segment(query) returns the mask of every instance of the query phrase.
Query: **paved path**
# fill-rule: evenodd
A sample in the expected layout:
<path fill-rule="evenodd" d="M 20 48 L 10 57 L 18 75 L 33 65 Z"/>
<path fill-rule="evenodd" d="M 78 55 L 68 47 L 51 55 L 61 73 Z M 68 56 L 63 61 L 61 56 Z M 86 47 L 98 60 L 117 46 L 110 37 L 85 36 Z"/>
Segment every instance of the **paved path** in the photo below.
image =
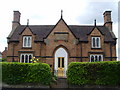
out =
<path fill-rule="evenodd" d="M 58 78 L 57 82 L 52 84 L 51 87 L 52 88 L 68 88 L 68 86 L 66 78 Z"/>

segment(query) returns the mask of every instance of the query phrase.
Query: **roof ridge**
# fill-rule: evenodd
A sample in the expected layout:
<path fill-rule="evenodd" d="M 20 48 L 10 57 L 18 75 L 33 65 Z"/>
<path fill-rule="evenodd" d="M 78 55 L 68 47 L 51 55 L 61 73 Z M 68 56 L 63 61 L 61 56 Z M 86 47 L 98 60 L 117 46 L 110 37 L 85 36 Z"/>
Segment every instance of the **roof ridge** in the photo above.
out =
<path fill-rule="evenodd" d="M 53 25 L 27 25 L 30 26 L 55 26 Z M 27 26 L 25 25 L 20 25 L 23 26 Z"/>
<path fill-rule="evenodd" d="M 67 25 L 70 26 L 86 26 L 86 27 L 88 26 L 91 27 L 89 26 L 94 27 L 94 25 Z M 56 26 L 54 25 L 28 25 L 31 26 Z M 100 27 L 106 27 L 103 25 L 97 25 L 96 27 L 102 26 Z M 25 25 L 19 25 L 22 26 L 27 26 Z"/>
<path fill-rule="evenodd" d="M 70 26 L 83 26 L 88 27 L 89 26 L 90 27 L 94 27 L 94 25 L 67 25 Z M 98 25 L 95 27 L 101 27 L 99 26 L 104 27 L 104 25 L 103 25 Z"/>

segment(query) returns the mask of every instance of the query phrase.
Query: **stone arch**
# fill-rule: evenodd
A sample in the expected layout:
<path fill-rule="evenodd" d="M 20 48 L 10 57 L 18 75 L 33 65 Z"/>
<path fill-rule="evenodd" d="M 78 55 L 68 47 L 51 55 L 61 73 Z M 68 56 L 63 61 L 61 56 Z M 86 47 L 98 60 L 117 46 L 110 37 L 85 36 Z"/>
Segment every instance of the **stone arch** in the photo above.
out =
<path fill-rule="evenodd" d="M 70 55 L 69 50 L 64 46 L 62 45 L 60 45 L 56 47 L 53 52 L 52 55 L 54 57 L 56 50 L 60 48 L 64 48 L 67 52 L 69 57 Z"/>
<path fill-rule="evenodd" d="M 68 67 L 68 53 L 67 48 L 66 50 L 64 46 L 59 46 L 55 48 L 54 53 L 54 68 L 55 74 L 57 70 L 58 72 L 58 59 L 59 57 L 63 57 L 64 59 L 64 76 L 66 76 L 66 71 Z"/>

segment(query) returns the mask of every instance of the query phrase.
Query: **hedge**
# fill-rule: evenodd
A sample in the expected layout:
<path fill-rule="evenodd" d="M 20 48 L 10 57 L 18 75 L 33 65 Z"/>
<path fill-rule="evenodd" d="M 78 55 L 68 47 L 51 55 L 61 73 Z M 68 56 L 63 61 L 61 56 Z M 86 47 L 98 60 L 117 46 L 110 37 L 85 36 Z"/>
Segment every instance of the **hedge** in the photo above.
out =
<path fill-rule="evenodd" d="M 102 62 L 73 62 L 69 64 L 67 72 L 67 80 L 69 84 L 78 85 L 120 85 L 120 62 L 118 61 L 106 61 Z"/>
<path fill-rule="evenodd" d="M 1 62 L 0 64 L 2 64 L 2 82 L 9 84 L 16 84 L 31 83 L 37 83 L 46 85 L 50 84 L 52 78 L 52 74 L 50 68 L 51 67 L 47 64 L 43 63 L 26 63 L 10 62 Z"/>

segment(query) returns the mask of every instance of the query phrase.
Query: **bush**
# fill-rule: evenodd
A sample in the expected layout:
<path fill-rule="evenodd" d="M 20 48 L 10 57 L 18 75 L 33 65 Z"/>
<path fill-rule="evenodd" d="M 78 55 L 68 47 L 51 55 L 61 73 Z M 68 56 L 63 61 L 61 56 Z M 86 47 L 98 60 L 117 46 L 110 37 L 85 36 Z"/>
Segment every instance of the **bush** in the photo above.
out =
<path fill-rule="evenodd" d="M 0 58 L 0 62 L 7 62 L 7 59 L 6 58 L 2 58 L 1 60 Z"/>
<path fill-rule="evenodd" d="M 110 61 L 106 62 L 73 62 L 69 64 L 67 72 L 67 79 L 70 84 L 81 85 L 120 85 L 120 62 L 113 61 Z"/>
<path fill-rule="evenodd" d="M 14 84 L 29 83 L 38 83 L 47 85 L 50 84 L 52 76 L 49 65 L 44 63 L 26 63 L 10 62 L 4 62 L 0 63 L 1 65 L 2 63 L 2 78 L 4 83 L 10 84 Z"/>

